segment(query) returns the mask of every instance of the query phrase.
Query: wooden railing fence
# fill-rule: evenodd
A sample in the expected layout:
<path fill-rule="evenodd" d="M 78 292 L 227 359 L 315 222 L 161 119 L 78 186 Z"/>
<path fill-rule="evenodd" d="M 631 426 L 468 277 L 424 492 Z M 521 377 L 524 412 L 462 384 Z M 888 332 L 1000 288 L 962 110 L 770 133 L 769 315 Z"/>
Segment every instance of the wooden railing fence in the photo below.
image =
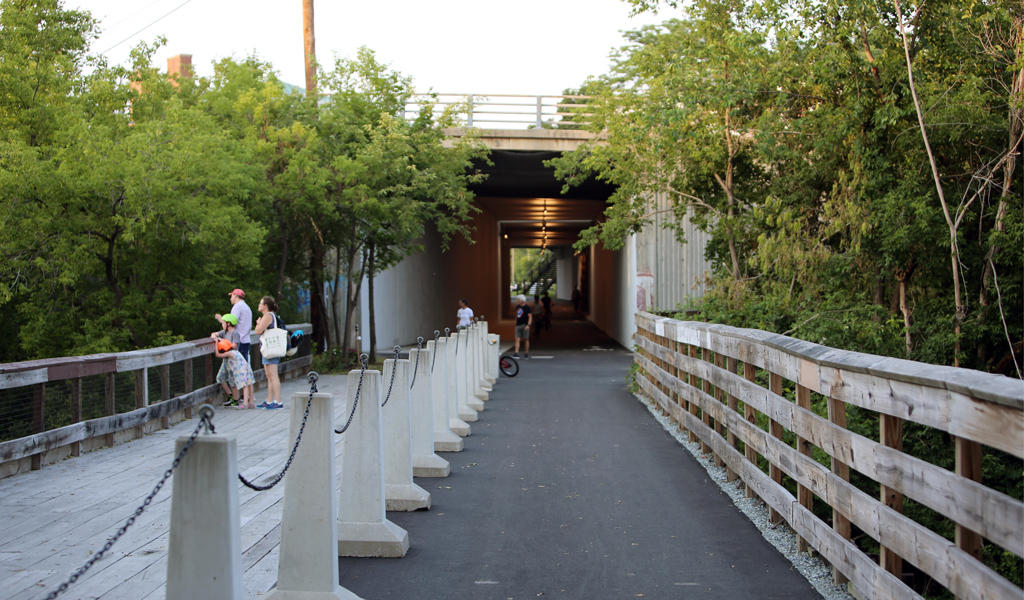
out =
<path fill-rule="evenodd" d="M 39 469 L 46 464 L 96 448 L 126 441 L 191 417 L 193 406 L 221 399 L 224 395 L 214 378 L 220 361 L 213 358 L 214 342 L 207 338 L 169 346 L 122 353 L 92 355 L 0 364 L 0 441 L 0 478 L 30 469 Z M 280 362 L 279 372 L 282 379 L 304 375 L 311 360 L 307 335 L 297 354 Z M 254 335 L 250 357 L 258 384 L 266 379 L 259 355 L 258 336 Z M 300 324 L 288 328 L 310 330 L 310 325 Z"/>
<path fill-rule="evenodd" d="M 1001 376 L 838 350 L 766 332 L 638 314 L 636 339 L 637 385 L 656 405 L 727 469 L 729 480 L 742 479 L 748 497 L 759 497 L 770 509 L 773 522 L 784 521 L 798 534 L 800 550 L 813 549 L 832 565 L 837 583 L 850 581 L 861 595 L 874 599 L 906 599 L 922 597 L 902 580 L 904 560 L 961 599 L 1021 599 L 1024 591 L 981 561 L 982 544 L 991 544 L 1024 558 L 1024 502 L 985 485 L 980 472 L 984 446 L 1020 459 L 1024 456 L 1024 382 Z M 903 423 L 915 423 L 944 432 L 956 454 L 953 471 L 902 451 Z M 913 500 L 955 524 L 955 539 L 949 539 L 903 514 L 904 499 Z M 877 440 L 847 429 L 846 417 L 850 405 L 878 416 Z M 853 528 L 876 541 L 881 550 L 877 558 L 861 550 L 851 538 Z M 851 469 L 880 486 L 878 498 L 850 482 Z M 814 507 L 822 502 L 832 519 L 816 517 Z M 792 401 L 783 390 L 793 390 Z"/>

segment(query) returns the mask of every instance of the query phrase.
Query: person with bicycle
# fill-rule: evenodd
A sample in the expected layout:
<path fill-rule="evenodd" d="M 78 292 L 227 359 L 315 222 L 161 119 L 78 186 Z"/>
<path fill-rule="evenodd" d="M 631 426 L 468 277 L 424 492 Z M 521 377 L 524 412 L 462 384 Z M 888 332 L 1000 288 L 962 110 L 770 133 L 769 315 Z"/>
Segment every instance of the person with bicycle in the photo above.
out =
<path fill-rule="evenodd" d="M 530 307 L 526 302 L 526 296 L 521 294 L 518 297 L 518 302 L 515 312 L 516 318 L 514 351 L 513 358 L 519 358 L 519 348 L 521 339 L 525 341 L 525 358 L 529 360 L 530 330 L 533 320 L 533 316 Z"/>

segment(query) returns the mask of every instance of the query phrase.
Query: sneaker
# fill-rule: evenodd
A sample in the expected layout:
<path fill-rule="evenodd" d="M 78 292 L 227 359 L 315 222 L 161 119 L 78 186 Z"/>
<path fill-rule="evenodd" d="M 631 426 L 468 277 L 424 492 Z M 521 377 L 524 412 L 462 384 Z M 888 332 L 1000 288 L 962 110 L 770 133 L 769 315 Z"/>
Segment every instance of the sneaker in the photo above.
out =
<path fill-rule="evenodd" d="M 264 402 L 258 405 L 257 404 L 257 408 L 264 409 L 269 408 L 269 404 L 268 402 Z"/>
<path fill-rule="evenodd" d="M 284 408 L 282 403 L 278 403 L 274 402 L 276 403 L 272 403 L 265 405 L 267 406 L 263 407 L 269 410 L 280 409 Z"/>
<path fill-rule="evenodd" d="M 514 353 L 512 356 L 514 357 L 512 358 L 518 359 L 519 357 L 518 353 Z"/>
<path fill-rule="evenodd" d="M 529 359 L 530 357 L 528 353 L 524 356 L 525 359 Z"/>
<path fill-rule="evenodd" d="M 223 405 L 228 407 L 237 406 L 239 405 L 239 401 L 232 396 L 229 395 L 227 399 L 224 403 Z"/>

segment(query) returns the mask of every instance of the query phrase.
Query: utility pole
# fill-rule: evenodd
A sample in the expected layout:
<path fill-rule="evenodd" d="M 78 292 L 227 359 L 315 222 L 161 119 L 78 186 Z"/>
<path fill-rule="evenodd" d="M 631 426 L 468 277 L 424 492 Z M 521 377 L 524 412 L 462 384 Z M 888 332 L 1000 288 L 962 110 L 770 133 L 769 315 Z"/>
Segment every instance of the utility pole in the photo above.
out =
<path fill-rule="evenodd" d="M 325 352 L 330 338 L 327 334 L 328 317 L 323 297 L 324 291 L 323 283 L 321 279 L 325 259 L 323 246 L 314 244 L 310 256 L 310 299 L 312 334 L 312 339 L 320 352 Z M 305 64 L 305 81 L 307 98 L 316 105 L 318 98 L 316 79 L 313 0 L 303 0 L 303 23 Z"/>
<path fill-rule="evenodd" d="M 304 37 L 305 67 L 305 80 L 307 97 L 314 100 L 317 96 L 315 57 L 314 12 L 313 0 L 303 0 L 303 29 Z"/>

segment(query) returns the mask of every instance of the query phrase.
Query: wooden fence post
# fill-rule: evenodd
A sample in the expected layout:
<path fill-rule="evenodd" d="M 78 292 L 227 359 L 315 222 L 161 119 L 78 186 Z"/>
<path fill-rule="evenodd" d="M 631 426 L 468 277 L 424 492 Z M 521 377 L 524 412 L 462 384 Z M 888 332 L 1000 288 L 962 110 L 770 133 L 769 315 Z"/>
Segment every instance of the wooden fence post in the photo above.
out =
<path fill-rule="evenodd" d="M 715 432 L 721 437 L 725 438 L 725 428 L 722 424 L 722 419 L 715 419 Z M 725 393 L 717 384 L 715 387 L 715 399 L 725 405 Z M 722 369 L 725 365 L 725 357 L 715 351 L 715 367 Z M 725 462 L 717 453 L 715 456 L 715 467 L 725 467 Z"/>
<path fill-rule="evenodd" d="M 779 396 L 783 396 L 783 386 L 782 377 L 775 373 L 769 372 L 769 387 L 770 391 Z M 776 420 L 769 418 L 769 426 L 770 434 L 774 437 L 781 440 L 784 436 L 784 428 Z M 781 486 L 783 474 L 781 468 L 770 462 L 769 474 L 772 480 Z M 783 520 L 781 514 L 772 507 L 770 510 L 770 521 L 774 524 L 778 523 Z"/>
<path fill-rule="evenodd" d="M 753 383 L 756 382 L 756 367 L 748 362 L 744 362 L 743 367 L 745 380 Z M 749 443 L 745 443 L 745 456 L 746 460 L 756 467 L 758 462 L 757 452 Z M 756 427 L 756 410 L 748 404 L 744 402 L 744 418 L 752 425 Z M 754 498 L 758 496 L 749 485 L 745 484 L 745 498 Z"/>
<path fill-rule="evenodd" d="M 160 372 L 161 398 L 162 402 L 170 399 L 170 364 L 159 366 Z M 167 415 L 161 417 L 161 425 L 162 429 L 168 429 L 170 426 L 170 417 Z"/>
<path fill-rule="evenodd" d="M 82 421 L 82 377 L 76 377 L 71 380 L 71 423 L 77 423 Z M 77 457 L 81 455 L 81 441 L 72 442 L 71 449 L 71 455 Z"/>
<path fill-rule="evenodd" d="M 192 359 L 190 358 L 183 361 L 184 375 L 184 393 L 187 394 L 193 392 L 193 366 Z M 193 409 L 191 405 L 185 408 L 185 419 L 193 419 Z"/>
<path fill-rule="evenodd" d="M 798 384 L 796 390 L 796 405 L 810 412 L 812 408 L 811 405 L 811 392 L 809 388 Z M 811 490 L 805 486 L 798 483 L 797 490 L 798 501 L 805 508 L 813 513 L 813 494 Z M 812 445 L 809 440 L 799 436 L 797 438 L 797 449 L 800 454 L 810 457 L 812 456 Z M 798 552 L 806 552 L 808 549 L 808 541 L 803 537 L 798 535 Z"/>
<path fill-rule="evenodd" d="M 980 443 L 958 437 L 955 437 L 955 470 L 958 475 L 973 481 L 981 482 L 982 476 L 981 464 L 982 460 L 982 451 Z M 958 547 L 976 558 L 981 559 L 982 538 L 978 533 L 969 529 L 958 523 L 955 532 L 955 540 Z"/>
<path fill-rule="evenodd" d="M 658 383 L 658 387 L 667 397 L 671 398 L 671 390 L 667 383 L 663 381 L 659 378 Z M 664 373 L 669 373 L 668 361 L 656 357 L 655 359 L 656 363 Z M 654 340 L 657 345 L 664 350 L 667 345 L 665 337 L 655 335 Z M 670 413 L 665 409 L 659 409 L 663 416 L 670 416 Z"/>
<path fill-rule="evenodd" d="M 135 409 L 144 408 L 148 406 L 148 368 L 144 367 L 135 371 Z M 135 426 L 135 437 L 140 438 L 144 436 L 145 424 Z"/>
<path fill-rule="evenodd" d="M 676 354 L 675 358 L 677 362 L 680 362 L 681 357 L 685 356 L 687 351 L 687 346 L 681 342 L 676 342 Z M 679 402 L 681 413 L 685 413 L 690 411 L 690 402 L 687 396 L 679 395 Z M 680 383 L 689 383 L 689 378 L 688 371 L 676 367 L 676 376 Z M 692 435 L 685 424 L 685 416 L 680 415 L 684 417 L 680 421 L 680 432 L 685 431 L 690 435 Z"/>
<path fill-rule="evenodd" d="M 845 403 L 830 397 L 828 401 L 828 418 L 834 424 L 845 429 L 847 424 Z M 833 522 L 833 529 L 846 540 L 851 540 L 851 523 L 849 519 L 841 514 L 837 509 L 833 508 L 832 512 Z M 832 455 L 831 460 L 831 471 L 848 483 L 850 477 L 849 466 Z M 833 565 L 833 580 L 835 584 L 840 585 L 850 580 Z"/>
<path fill-rule="evenodd" d="M 41 433 L 46 431 L 45 406 L 46 383 L 44 382 L 33 385 L 33 433 Z M 31 470 L 38 470 L 42 468 L 43 453 L 36 453 L 31 456 Z"/>
<path fill-rule="evenodd" d="M 112 416 L 116 414 L 115 392 L 116 384 L 116 373 L 110 372 L 105 374 L 105 391 L 104 395 L 105 403 L 105 416 Z M 105 445 L 111 447 L 115 445 L 115 433 L 108 433 L 105 437 Z"/>
<path fill-rule="evenodd" d="M 711 395 L 710 388 L 710 381 L 701 378 L 700 383 L 700 388 L 704 393 L 706 397 Z M 701 410 L 701 420 L 708 429 L 711 429 L 710 414 L 708 410 Z M 702 347 L 700 349 L 700 359 L 706 362 L 710 360 L 710 351 Z M 712 453 L 711 447 L 702 440 L 701 443 L 701 454 L 707 455 Z"/>
<path fill-rule="evenodd" d="M 728 409 L 735 413 L 738 412 L 738 398 L 731 394 L 727 394 Z M 732 428 L 728 428 L 727 442 L 731 448 L 737 448 L 737 442 L 735 433 Z M 737 359 L 731 357 L 726 360 L 728 369 L 730 373 L 735 375 L 737 372 L 738 363 Z M 737 480 L 738 474 L 730 468 L 727 468 L 727 481 L 732 482 Z"/>
<path fill-rule="evenodd" d="M 688 374 L 688 384 L 692 387 L 700 389 L 698 385 L 699 379 L 693 374 Z M 698 404 L 694 402 L 690 402 L 689 409 L 690 414 L 697 418 L 698 415 Z M 690 358 L 697 358 L 697 347 L 691 343 L 688 347 Z M 694 431 L 690 431 L 689 440 L 691 443 L 698 442 L 699 438 Z M 701 446 L 701 452 L 706 454 L 706 451 L 703 444 Z"/>
<path fill-rule="evenodd" d="M 677 365 L 677 358 L 679 342 L 670 339 L 669 344 L 669 348 L 672 358 L 670 370 L 671 376 L 677 380 L 679 379 L 679 369 Z M 670 396 L 675 404 L 680 407 L 684 405 L 683 397 L 678 392 L 671 392 Z M 675 419 L 677 432 L 680 432 L 684 429 L 682 420 Z"/>
<path fill-rule="evenodd" d="M 902 452 L 902 441 L 903 419 L 881 413 L 879 422 L 880 430 L 880 440 L 882 444 Z M 882 544 L 880 550 L 880 565 L 899 579 L 902 575 L 902 558 L 897 554 Z M 898 491 L 881 484 L 880 491 L 880 499 L 882 503 L 898 512 L 903 513 L 903 495 Z"/>

